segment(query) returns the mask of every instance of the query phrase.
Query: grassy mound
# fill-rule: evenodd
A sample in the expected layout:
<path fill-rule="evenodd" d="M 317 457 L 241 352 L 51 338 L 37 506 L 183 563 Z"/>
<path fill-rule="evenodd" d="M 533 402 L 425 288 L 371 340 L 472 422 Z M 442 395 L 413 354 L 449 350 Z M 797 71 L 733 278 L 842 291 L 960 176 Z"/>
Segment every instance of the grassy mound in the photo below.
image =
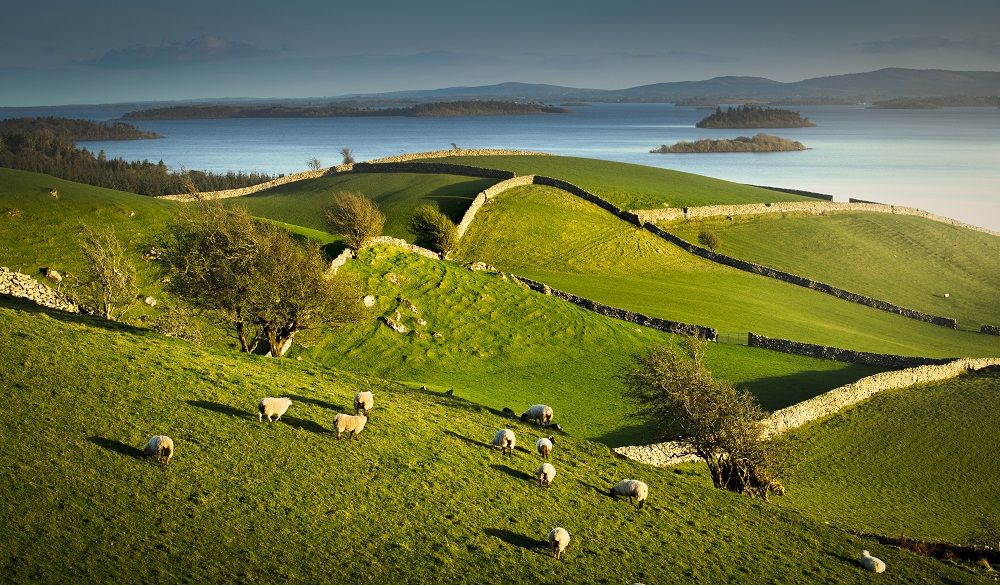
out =
<path fill-rule="evenodd" d="M 866 547 L 889 563 L 883 582 L 974 582 L 980 578 L 958 568 L 852 537 L 789 510 L 706 488 L 696 479 L 610 457 L 605 446 L 561 436 L 553 456 L 559 473 L 552 488 L 543 489 L 530 479 L 539 459 L 521 450 L 508 460 L 484 445 L 496 428 L 509 425 L 528 446 L 539 430 L 507 421 L 471 404 L 304 363 L 219 354 L 146 333 L 4 303 L 0 308 L 0 381 L 18 397 L 5 406 L 6 422 L 0 429 L 0 561 L 6 582 L 230 582 L 235 581 L 441 582 L 492 581 L 499 575 L 512 582 L 797 582 L 856 583 L 870 580 L 854 559 Z M 329 430 L 333 413 L 347 409 L 354 391 L 363 388 L 376 391 L 376 409 L 358 442 L 337 441 Z M 641 514 L 624 502 L 610 500 L 605 490 L 621 477 L 639 477 L 651 485 L 650 501 Z M 165 468 L 140 457 L 137 449 L 156 432 L 172 435 L 178 447 L 173 461 Z M 289 394 L 296 401 L 281 423 L 258 423 L 253 411 L 258 397 Z M 562 562 L 546 557 L 540 541 L 554 525 L 566 526 L 573 539 Z"/>
<path fill-rule="evenodd" d="M 384 234 L 414 241 L 408 226 L 414 208 L 425 203 L 433 203 L 454 222 L 458 223 L 476 195 L 497 181 L 451 175 L 394 173 L 360 173 L 356 174 L 343 174 L 291 183 L 243 197 L 226 200 L 225 204 L 245 206 L 252 214 L 304 227 L 320 230 L 326 230 L 324 210 L 332 204 L 331 194 L 338 191 L 356 191 L 375 201 L 386 216 Z"/>
<path fill-rule="evenodd" d="M 942 357 L 1000 355 L 1000 338 L 946 329 L 879 311 L 790 284 L 747 273 L 701 259 L 582 200 L 560 190 L 529 185 L 503 193 L 482 209 L 455 253 L 455 257 L 489 262 L 500 268 L 541 280 L 548 285 L 616 306 L 656 316 L 717 327 L 722 332 L 754 332 L 770 336 L 874 352 Z"/>
<path fill-rule="evenodd" d="M 471 271 L 457 264 L 434 261 L 384 246 L 364 250 L 359 259 L 348 263 L 343 270 L 358 276 L 366 292 L 376 297 L 373 320 L 303 340 L 302 355 L 335 367 L 428 386 L 438 391 L 454 387 L 457 395 L 498 410 L 510 406 L 519 414 L 530 404 L 543 402 L 554 406 L 557 420 L 575 434 L 613 445 L 644 443 L 654 440 L 645 421 L 631 416 L 634 407 L 623 399 L 624 386 L 617 377 L 630 362 L 631 355 L 655 344 L 674 343 L 674 336 L 604 317 L 557 299 L 532 292 L 497 275 Z M 707 363 L 716 375 L 755 392 L 765 409 L 778 409 L 872 373 L 875 369 L 737 346 L 712 345 Z M 396 333 L 385 323 L 384 318 L 398 320 L 409 329 L 405 334 Z"/>
<path fill-rule="evenodd" d="M 584 158 L 555 156 L 471 156 L 435 159 L 431 162 L 448 162 L 513 171 L 520 175 L 537 174 L 558 178 L 577 185 L 598 195 L 624 209 L 657 209 L 665 207 L 679 207 L 783 201 L 816 201 L 807 197 L 773 191 L 688 173 L 640 165 Z"/>
<path fill-rule="evenodd" d="M 1000 513 L 997 509 L 998 470 L 995 462 L 1000 446 L 1000 372 L 991 372 L 881 394 L 840 415 L 792 432 L 793 440 L 802 459 L 793 471 L 795 487 L 780 503 L 814 517 L 846 527 L 895 536 L 901 534 L 925 540 L 947 540 L 955 543 L 996 545 L 1000 535 Z"/>
<path fill-rule="evenodd" d="M 836 285 L 843 288 L 934 314 L 955 317 L 963 328 L 978 329 L 981 323 L 1000 324 L 1000 304 L 997 300 L 1000 280 L 1000 238 L 984 233 L 952 226 L 918 217 L 872 213 L 836 213 L 823 216 L 769 214 L 728 220 L 724 218 L 670 223 L 662 226 L 694 243 L 700 230 L 712 230 L 720 239 L 720 252 Z"/>

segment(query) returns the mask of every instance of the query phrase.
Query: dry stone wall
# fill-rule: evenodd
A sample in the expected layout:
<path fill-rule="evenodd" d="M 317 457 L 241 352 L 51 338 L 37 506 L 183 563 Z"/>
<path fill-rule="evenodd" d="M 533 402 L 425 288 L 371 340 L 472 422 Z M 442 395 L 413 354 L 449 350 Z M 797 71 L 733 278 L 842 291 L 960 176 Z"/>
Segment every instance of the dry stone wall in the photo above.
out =
<path fill-rule="evenodd" d="M 851 350 L 774 338 L 770 338 L 749 332 L 748 337 L 748 346 L 824 359 L 879 367 L 896 368 L 905 368 L 923 365 L 948 363 L 956 358 L 947 358 L 941 359 L 903 356 L 865 352 Z"/>
<path fill-rule="evenodd" d="M 465 156 L 551 156 L 547 153 L 523 150 L 505 149 L 452 149 L 447 150 L 402 154 L 374 159 L 368 162 L 375 163 L 404 162 L 425 159 Z"/>
<path fill-rule="evenodd" d="M 194 194 L 186 194 L 164 195 L 156 198 L 168 200 L 187 202 L 199 200 L 214 200 L 245 196 L 286 184 L 303 180 L 318 178 L 327 174 L 332 174 L 349 170 L 351 165 L 342 165 L 335 167 L 313 171 L 307 171 L 284 176 L 274 180 L 242 188 L 218 191 L 202 192 Z"/>
<path fill-rule="evenodd" d="M 355 163 L 351 172 L 360 173 L 418 173 L 445 174 L 498 179 L 509 179 L 515 176 L 514 172 L 496 169 L 489 169 L 467 165 L 425 162 L 387 162 L 383 163 Z"/>
<path fill-rule="evenodd" d="M 66 296 L 37 281 L 30 276 L 18 272 L 12 271 L 6 267 L 0 267 L 0 294 L 12 297 L 25 299 L 42 306 L 66 312 L 79 313 L 81 308 Z"/>
<path fill-rule="evenodd" d="M 993 335 L 1000 335 L 1000 326 L 991 325 L 983 324 L 980 329 L 981 333 Z"/>
<path fill-rule="evenodd" d="M 479 210 L 490 200 L 499 194 L 507 190 L 520 186 L 533 184 L 534 179 L 534 175 L 527 175 L 507 179 L 496 184 L 479 193 L 473 200 L 457 227 L 456 233 L 458 240 L 462 238 L 474 219 Z"/>
<path fill-rule="evenodd" d="M 774 436 L 799 427 L 807 423 L 832 415 L 869 398 L 880 392 L 911 387 L 915 385 L 951 379 L 967 372 L 1000 366 L 1000 358 L 968 358 L 954 360 L 938 365 L 923 365 L 901 370 L 881 373 L 863 378 L 853 383 L 836 388 L 813 398 L 774 412 L 763 421 L 763 434 L 768 437 Z M 665 466 L 698 459 L 676 442 L 666 442 L 643 446 L 629 446 L 614 448 L 615 452 L 630 459 L 657 466 Z"/>

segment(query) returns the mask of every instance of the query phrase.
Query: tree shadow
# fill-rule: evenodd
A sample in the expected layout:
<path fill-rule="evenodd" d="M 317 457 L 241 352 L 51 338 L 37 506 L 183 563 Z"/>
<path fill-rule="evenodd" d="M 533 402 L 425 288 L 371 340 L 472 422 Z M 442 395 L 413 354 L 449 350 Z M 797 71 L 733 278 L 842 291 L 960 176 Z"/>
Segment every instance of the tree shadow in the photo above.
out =
<path fill-rule="evenodd" d="M 137 459 L 141 459 L 145 456 L 142 449 L 114 440 L 99 436 L 88 437 L 88 441 L 100 447 L 121 455 Z"/>
<path fill-rule="evenodd" d="M 287 416 L 283 416 L 278 423 L 284 423 L 293 428 L 319 434 L 327 433 L 329 431 L 314 421 Z"/>
<path fill-rule="evenodd" d="M 486 447 L 488 448 L 492 446 L 487 443 L 475 440 L 465 436 L 453 431 L 447 430 L 443 432 L 448 435 L 463 441 L 471 445 L 478 447 Z"/>
<path fill-rule="evenodd" d="M 43 307 L 25 299 L 0 295 L 0 307 L 12 309 L 27 313 L 43 314 L 63 322 L 81 324 L 91 327 L 97 327 L 111 331 L 140 334 L 147 332 L 147 330 L 122 323 L 105 319 L 95 316 L 91 316 L 78 313 L 71 313 Z"/>
<path fill-rule="evenodd" d="M 545 554 L 541 549 L 547 548 L 547 542 L 524 535 L 501 529 L 487 528 L 484 532 L 488 535 L 499 539 L 510 545 L 522 548 L 526 550 L 540 554 Z"/>
<path fill-rule="evenodd" d="M 522 471 L 516 470 L 506 465 L 498 464 L 491 464 L 490 467 L 496 470 L 506 474 L 516 479 L 533 481 L 537 481 L 537 478 L 529 474 Z"/>
<path fill-rule="evenodd" d="M 222 414 L 239 417 L 246 417 L 250 414 L 248 411 L 223 404 L 214 402 L 198 400 L 187 400 L 188 404 L 196 407 L 201 408 Z"/>

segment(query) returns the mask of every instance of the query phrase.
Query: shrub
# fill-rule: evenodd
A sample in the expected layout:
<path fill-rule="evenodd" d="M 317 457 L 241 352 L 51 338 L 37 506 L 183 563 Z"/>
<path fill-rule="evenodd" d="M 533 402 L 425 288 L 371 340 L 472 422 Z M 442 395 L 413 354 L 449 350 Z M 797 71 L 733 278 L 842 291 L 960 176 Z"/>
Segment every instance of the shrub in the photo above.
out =
<path fill-rule="evenodd" d="M 89 300 L 97 305 L 99 314 L 106 319 L 120 320 L 131 307 L 138 291 L 135 267 L 127 257 L 118 239 L 110 228 L 94 229 L 84 225 L 81 233 L 80 246 L 87 261 L 87 267 Z"/>
<path fill-rule="evenodd" d="M 410 228 L 417 237 L 417 241 L 443 254 L 447 254 L 453 247 L 457 240 L 457 229 L 455 224 L 445 215 L 432 205 L 426 204 L 416 209 L 410 223 Z"/>
<path fill-rule="evenodd" d="M 373 201 L 357 193 L 344 191 L 333 194 L 333 205 L 326 210 L 326 218 L 332 232 L 346 236 L 348 246 L 355 249 L 359 249 L 369 240 L 381 235 L 385 220 L 385 216 Z"/>
<path fill-rule="evenodd" d="M 356 163 L 352 152 L 350 148 L 345 147 L 340 150 L 340 154 L 342 155 L 342 164 L 351 164 Z"/>
<path fill-rule="evenodd" d="M 714 232 L 707 230 L 700 230 L 698 236 L 698 240 L 701 245 L 713 251 L 715 251 L 718 247 L 720 242 L 718 237 Z"/>

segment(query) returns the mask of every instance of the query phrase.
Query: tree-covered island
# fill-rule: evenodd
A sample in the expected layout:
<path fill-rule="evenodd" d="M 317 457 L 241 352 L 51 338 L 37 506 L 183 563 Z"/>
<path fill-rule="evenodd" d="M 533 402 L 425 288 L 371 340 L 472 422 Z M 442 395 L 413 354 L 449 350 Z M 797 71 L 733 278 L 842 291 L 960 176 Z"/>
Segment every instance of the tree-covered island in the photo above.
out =
<path fill-rule="evenodd" d="M 791 128 L 816 126 L 807 118 L 802 118 L 798 112 L 782 109 L 766 107 L 755 105 L 741 105 L 735 108 L 729 107 L 725 110 L 718 106 L 715 112 L 697 123 L 695 127 L 716 129 L 723 128 Z"/>
<path fill-rule="evenodd" d="M 733 139 L 704 139 L 692 142 L 688 141 L 680 141 L 672 145 L 662 145 L 658 148 L 650 151 L 652 153 L 694 153 L 775 152 L 799 151 L 807 149 L 802 143 L 771 135 L 760 133 L 752 137 L 740 136 Z"/>

